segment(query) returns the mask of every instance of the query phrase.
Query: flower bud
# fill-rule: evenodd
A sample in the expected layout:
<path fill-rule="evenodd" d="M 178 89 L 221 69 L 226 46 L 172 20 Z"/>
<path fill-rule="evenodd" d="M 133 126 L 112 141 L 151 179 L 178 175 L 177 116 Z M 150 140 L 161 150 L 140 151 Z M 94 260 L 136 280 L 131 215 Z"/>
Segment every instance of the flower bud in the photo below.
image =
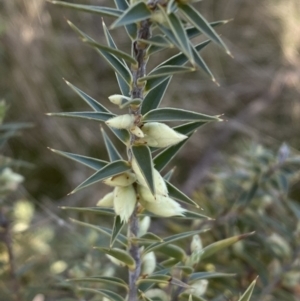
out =
<path fill-rule="evenodd" d="M 144 177 L 136 160 L 134 159 L 136 158 L 132 158 L 131 166 L 136 176 L 137 180 L 139 184 L 144 186 L 147 187 L 148 187 Z"/>
<path fill-rule="evenodd" d="M 142 218 L 139 223 L 138 236 L 139 237 L 140 237 L 147 233 L 148 230 L 150 226 L 151 220 L 152 219 L 148 216 L 146 216 Z"/>
<path fill-rule="evenodd" d="M 124 114 L 126 115 L 122 115 L 114 117 L 109 119 L 105 122 L 108 126 L 119 129 L 128 129 L 132 127 L 133 127 L 135 119 L 134 115 L 132 114 Z"/>
<path fill-rule="evenodd" d="M 203 248 L 201 239 L 199 235 L 194 235 L 192 239 L 191 246 L 190 244 L 191 251 L 192 253 L 196 251 L 198 251 L 198 252 L 202 250 L 202 248 Z"/>
<path fill-rule="evenodd" d="M 187 138 L 188 137 L 177 132 L 165 124 L 156 122 L 149 122 L 151 123 L 146 123 L 142 128 L 143 134 L 144 132 L 145 137 L 137 141 L 137 143 L 143 144 L 147 144 L 148 146 L 155 147 L 168 147 L 176 144 Z"/>
<path fill-rule="evenodd" d="M 156 200 L 155 202 L 151 202 L 145 201 L 140 195 L 140 200 L 139 200 L 142 206 L 149 211 L 159 216 L 169 217 L 172 216 L 183 216 L 183 214 L 186 210 L 180 206 L 180 204 L 168 197 L 158 195 L 156 196 Z"/>
<path fill-rule="evenodd" d="M 108 99 L 114 104 L 120 106 L 125 102 L 130 101 L 131 99 L 130 97 L 122 96 L 124 95 L 115 94 L 108 97 Z"/>
<path fill-rule="evenodd" d="M 128 186 L 132 184 L 136 181 L 136 177 L 134 173 L 125 172 L 125 173 L 120 174 L 109 178 L 104 180 L 103 183 L 107 185 L 112 186 L 114 187 L 119 186 L 123 187 Z"/>
<path fill-rule="evenodd" d="M 116 187 L 114 190 L 114 209 L 116 214 L 120 216 L 122 222 L 123 221 L 128 222 L 129 219 L 134 210 L 136 202 L 136 195 L 134 187 L 131 185 L 124 187 Z"/>
<path fill-rule="evenodd" d="M 208 284 L 208 280 L 204 279 L 200 279 L 202 280 L 197 281 L 190 286 L 191 287 L 186 290 L 185 289 L 185 293 L 191 294 L 196 296 L 197 297 L 201 297 L 206 292 Z"/>
<path fill-rule="evenodd" d="M 154 253 L 155 252 L 150 252 L 146 254 L 145 254 L 142 259 L 142 275 L 149 275 L 153 273 L 156 267 L 156 257 Z"/>
<path fill-rule="evenodd" d="M 143 138 L 144 137 L 144 133 L 143 132 L 138 126 L 133 126 L 135 127 L 130 128 L 130 132 L 136 136 L 140 138 Z"/>
<path fill-rule="evenodd" d="M 111 192 L 107 194 L 101 199 L 100 199 L 96 205 L 96 206 L 103 207 L 113 207 L 114 203 L 113 201 L 114 199 L 114 194 L 115 193 Z"/>

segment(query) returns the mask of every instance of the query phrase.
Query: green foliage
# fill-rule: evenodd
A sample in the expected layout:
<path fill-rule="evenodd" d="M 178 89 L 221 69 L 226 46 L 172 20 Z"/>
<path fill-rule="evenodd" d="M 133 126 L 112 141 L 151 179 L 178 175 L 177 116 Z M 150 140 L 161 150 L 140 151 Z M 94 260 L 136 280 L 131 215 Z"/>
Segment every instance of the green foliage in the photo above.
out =
<path fill-rule="evenodd" d="M 207 282 L 203 273 L 200 281 L 195 270 L 199 262 L 252 234 L 243 234 L 220 240 L 202 248 L 198 234 L 207 232 L 208 227 L 204 226 L 194 231 L 184 231 L 162 239 L 149 231 L 150 217 L 169 217 L 194 220 L 206 218 L 198 212 L 189 211 L 181 206 L 176 200 L 199 208 L 199 205 L 162 177 L 160 171 L 168 164 L 197 129 L 208 122 L 221 121 L 220 116 L 212 116 L 176 108 L 158 108 L 172 77 L 177 74 L 202 70 L 214 81 L 216 80 L 198 52 L 208 45 L 209 41 L 194 45 L 190 39 L 202 33 L 230 53 L 227 47 L 212 27 L 225 22 L 221 21 L 210 25 L 193 6 L 191 1 L 182 0 L 172 1 L 135 1 L 117 0 L 115 8 L 101 7 L 69 3 L 58 1 L 49 1 L 53 4 L 115 18 L 110 29 L 124 26 L 132 43 L 132 53 L 130 54 L 118 49 L 104 22 L 103 23 L 107 46 L 97 42 L 68 21 L 69 26 L 79 35 L 83 42 L 93 47 L 107 62 L 115 72 L 122 95 L 116 94 L 109 96 L 109 100 L 121 109 L 126 108 L 127 113 L 119 115 L 113 113 L 73 85 L 67 83 L 94 111 L 88 112 L 50 113 L 54 116 L 79 118 L 97 121 L 108 126 L 112 131 L 126 146 L 127 160 L 121 157 L 117 148 L 102 128 L 102 132 L 110 162 L 55 150 L 53 151 L 90 167 L 97 171 L 71 192 L 73 193 L 100 181 L 113 187 L 113 191 L 102 198 L 95 208 L 63 208 L 83 212 L 115 216 L 112 230 L 86 223 L 76 222 L 84 226 L 90 227 L 110 237 L 109 248 L 97 245 L 95 248 L 108 256 L 113 263 L 119 266 L 128 268 L 128 294 L 122 297 L 114 292 L 95 285 L 95 278 L 81 278 L 77 281 L 89 282 L 89 286 L 74 287 L 74 291 L 85 292 L 89 295 L 99 294 L 108 299 L 118 301 L 127 298 L 131 301 L 144 300 L 171 300 L 175 299 L 204 300 L 201 296 L 205 294 Z M 146 65 L 149 58 L 159 50 L 172 47 L 178 50 L 177 54 L 146 73 Z M 192 237 L 191 254 L 173 243 Z M 240 300 L 249 300 L 255 283 L 253 282 Z M 166 254 L 168 259 L 158 262 L 154 251 Z M 189 122 L 173 128 L 161 122 Z M 126 241 L 122 233 L 123 226 L 127 227 L 127 236 Z M 168 296 L 161 288 L 165 286 L 170 286 Z M 117 285 L 124 282 L 118 278 L 113 278 Z M 227 274 L 217 273 L 218 277 L 227 277 Z M 98 279 L 105 279 L 103 275 L 97 275 Z M 153 154 L 160 149 L 164 149 L 157 155 Z M 114 243 L 122 246 L 113 248 Z M 176 276 L 178 270 L 182 272 Z"/>

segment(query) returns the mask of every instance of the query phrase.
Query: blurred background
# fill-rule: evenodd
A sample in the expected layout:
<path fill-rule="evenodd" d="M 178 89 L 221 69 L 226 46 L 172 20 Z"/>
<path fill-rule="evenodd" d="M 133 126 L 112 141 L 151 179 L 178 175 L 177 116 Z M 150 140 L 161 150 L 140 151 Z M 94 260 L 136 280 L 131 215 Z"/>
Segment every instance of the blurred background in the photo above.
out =
<path fill-rule="evenodd" d="M 25 179 L 19 190 L 14 193 L 12 213 L 13 217 L 24 215 L 26 227 L 15 229 L 19 246 L 16 252 L 20 264 L 27 263 L 17 277 L 27 289 L 25 298 L 16 300 L 57 300 L 55 293 L 49 293 L 49 287 L 67 275 L 91 268 L 93 254 L 89 245 L 97 240 L 96 235 L 77 232 L 58 207 L 63 205 L 92 206 L 108 191 L 100 183 L 71 196 L 66 195 L 92 173 L 84 167 L 54 154 L 46 147 L 106 159 L 104 147 L 98 123 L 45 116 L 46 112 L 80 111 L 88 108 L 61 79 L 64 78 L 111 109 L 107 96 L 120 93 L 113 72 L 102 58 L 92 49 L 82 44 L 66 22 L 67 18 L 99 42 L 104 42 L 100 16 L 59 8 L 43 0 L 1 0 L 0 5 L 0 99 L 4 99 L 9 107 L 5 122 L 31 122 L 34 127 L 11 139 L 4 150 L 5 155 L 34 164 L 32 168 L 17 168 L 17 172 L 23 175 Z M 195 134 L 173 163 L 177 166 L 173 182 L 190 196 L 203 194 L 207 183 L 212 181 L 212 170 L 221 172 L 223 166 L 228 165 L 228 156 L 243 158 L 244 149 L 250 149 L 250 144 L 256 144 L 275 152 L 285 141 L 294 155 L 299 155 L 300 143 L 300 7 L 298 0 L 229 0 L 223 1 L 207 0 L 195 5 L 209 21 L 232 19 L 229 23 L 217 29 L 234 55 L 234 60 L 213 44 L 203 51 L 203 57 L 219 83 L 219 88 L 200 73 L 175 77 L 169 87 L 162 105 L 178 107 L 214 115 L 223 114 L 227 122 L 206 125 Z M 120 49 L 130 50 L 127 35 L 121 29 L 111 32 Z M 294 178 L 288 194 L 300 203 L 299 176 Z M 170 51 L 157 53 L 149 64 L 149 68 L 169 57 Z M 69 1 L 75 3 L 113 6 L 112 1 L 96 0 Z M 8 280 L 0 288 L 8 295 L 12 285 Z M 80 258 L 86 264 L 85 268 L 76 266 Z M 7 259 L 3 254 L 0 259 L 4 267 Z M 44 273 L 45 278 L 35 278 L 38 273 Z M 105 22 L 109 25 L 113 20 L 105 17 Z M 23 247 L 27 251 L 22 255 Z"/>

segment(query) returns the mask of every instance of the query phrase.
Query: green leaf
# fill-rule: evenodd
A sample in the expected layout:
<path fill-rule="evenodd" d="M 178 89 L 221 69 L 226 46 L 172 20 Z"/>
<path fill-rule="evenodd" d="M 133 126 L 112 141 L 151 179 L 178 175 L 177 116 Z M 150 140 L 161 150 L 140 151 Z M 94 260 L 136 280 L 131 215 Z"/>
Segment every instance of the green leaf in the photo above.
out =
<path fill-rule="evenodd" d="M 201 230 L 199 230 L 181 233 L 173 235 L 163 239 L 163 242 L 157 242 L 150 245 L 144 250 L 144 254 L 146 254 L 150 252 L 158 249 L 164 246 L 179 240 L 192 236 L 197 234 L 202 233 L 207 231 L 207 229 Z"/>
<path fill-rule="evenodd" d="M 181 219 L 190 219 L 194 220 L 199 219 L 204 219 L 202 218 L 208 219 L 210 220 L 211 218 L 205 215 L 192 211 L 185 211 L 184 214 L 184 216 L 179 216 L 177 217 L 176 215 L 176 218 Z M 175 218 L 174 216 L 173 218 Z"/>
<path fill-rule="evenodd" d="M 136 38 L 137 32 L 137 28 L 136 24 L 129 24 L 125 26 L 125 28 L 129 36 L 133 40 L 137 39 Z M 125 0 L 115 0 L 115 3 L 118 9 L 123 11 L 127 10 L 129 6 L 127 1 Z"/>
<path fill-rule="evenodd" d="M 170 183 L 166 181 L 167 189 L 168 187 L 169 196 L 174 199 L 182 202 L 196 206 L 198 209 L 199 207 L 200 206 L 196 203 L 186 195 L 178 189 L 173 185 Z"/>
<path fill-rule="evenodd" d="M 155 250 L 166 255 L 169 257 L 175 258 L 180 261 L 183 262 L 184 262 L 185 258 L 186 258 L 186 254 L 184 250 L 178 246 L 171 244 L 166 244 L 168 245 L 163 245 Z"/>
<path fill-rule="evenodd" d="M 109 63 L 116 73 L 118 73 L 124 80 L 127 84 L 129 86 L 131 85 L 132 81 L 132 77 L 131 73 L 127 67 L 115 56 L 108 52 L 104 50 L 96 48 L 97 52 Z M 91 42 L 95 42 L 92 38 L 87 35 L 77 28 L 72 22 L 68 21 L 68 23 L 73 30 L 77 32 L 83 39 Z"/>
<path fill-rule="evenodd" d="M 171 80 L 171 77 L 168 77 L 168 78 L 154 88 L 147 94 L 142 103 L 141 112 L 142 115 L 146 114 L 149 111 L 157 108 L 160 104 L 168 86 Z"/>
<path fill-rule="evenodd" d="M 96 42 L 83 39 L 83 41 L 91 46 L 96 48 L 100 50 L 103 50 L 109 53 L 114 55 L 119 59 L 123 59 L 128 62 L 133 64 L 137 64 L 137 61 L 130 55 L 120 50 L 103 45 Z"/>
<path fill-rule="evenodd" d="M 77 287 L 76 286 L 76 290 L 86 292 L 98 294 L 102 296 L 107 298 L 112 301 L 124 301 L 124 299 L 118 294 L 114 292 L 108 290 L 102 289 L 97 289 Z"/>
<path fill-rule="evenodd" d="M 121 249 L 115 248 L 110 249 L 108 248 L 98 247 L 94 247 L 94 249 L 96 249 L 117 259 L 125 264 L 130 270 L 134 270 L 136 266 L 136 265 L 135 261 L 127 251 Z"/>
<path fill-rule="evenodd" d="M 106 147 L 107 153 L 108 151 L 109 158 L 111 162 L 121 160 L 123 159 L 117 150 L 112 142 L 107 135 L 103 128 L 101 126 L 101 130 L 104 141 Z"/>
<path fill-rule="evenodd" d="M 169 0 L 169 1 L 167 5 L 167 14 L 169 14 L 173 12 L 177 9 L 177 4 L 175 0 Z"/>
<path fill-rule="evenodd" d="M 100 170 L 95 173 L 82 183 L 74 189 L 71 193 L 72 194 L 86 187 L 103 180 L 110 177 L 120 174 L 127 171 L 131 169 L 130 165 L 127 161 L 123 161 L 119 160 L 121 161 L 115 161 L 111 163 L 108 164 Z"/>
<path fill-rule="evenodd" d="M 173 47 L 173 44 L 166 38 L 162 35 L 156 35 L 146 40 L 142 39 L 138 39 L 138 42 L 141 42 L 145 44 L 150 45 L 161 47 L 165 49 L 165 48 L 169 48 Z"/>
<path fill-rule="evenodd" d="M 61 6 L 86 12 L 90 13 L 94 13 L 99 14 L 103 16 L 119 17 L 122 13 L 122 11 L 120 10 L 115 9 L 106 7 L 96 6 L 88 5 L 74 4 L 62 1 L 58 1 L 48 0 L 50 3 Z"/>
<path fill-rule="evenodd" d="M 150 111 L 143 116 L 142 119 L 143 122 L 158 122 L 179 121 L 203 121 L 207 122 L 212 121 L 221 121 L 221 119 L 217 116 L 211 116 L 181 109 L 173 108 L 158 108 L 160 109 L 155 109 Z"/>
<path fill-rule="evenodd" d="M 131 241 L 135 242 L 133 243 L 138 243 L 142 245 L 143 246 L 148 245 L 155 242 L 162 242 L 163 240 L 158 236 L 151 232 L 147 232 L 147 233 L 140 237 L 135 237 L 131 238 Z"/>
<path fill-rule="evenodd" d="M 151 153 L 148 146 L 143 145 L 141 146 L 132 146 L 132 153 L 135 159 L 136 160 L 142 174 L 148 186 L 148 187 L 153 194 L 155 194 L 154 180 L 153 177 L 153 164 L 151 156 Z"/>
<path fill-rule="evenodd" d="M 115 135 L 118 139 L 126 145 L 127 145 L 130 139 L 130 136 L 128 131 L 124 129 L 116 129 L 109 127 L 109 128 Z"/>
<path fill-rule="evenodd" d="M 110 244 L 110 248 L 114 246 L 113 245 L 115 241 L 119 235 L 125 224 L 125 223 L 122 222 L 119 215 L 116 215 L 114 219 L 113 231 L 112 232 Z"/>
<path fill-rule="evenodd" d="M 249 286 L 247 289 L 238 301 L 250 301 L 250 299 L 252 295 L 257 279 L 257 277 Z"/>
<path fill-rule="evenodd" d="M 125 281 L 121 279 L 116 277 L 98 276 L 94 276 L 90 277 L 86 277 L 78 278 L 67 279 L 67 281 L 72 282 L 94 282 L 108 284 L 112 284 L 116 286 L 122 287 L 128 290 L 128 286 L 126 282 Z"/>
<path fill-rule="evenodd" d="M 148 8 L 145 2 L 139 1 L 138 2 L 134 4 L 129 6 L 127 10 L 113 23 L 111 27 L 114 28 L 131 24 L 147 19 L 151 17 L 151 12 Z"/>
<path fill-rule="evenodd" d="M 163 177 L 165 181 L 170 181 L 175 171 L 176 167 L 173 168 Z"/>
<path fill-rule="evenodd" d="M 82 98 L 91 108 L 98 112 L 108 113 L 112 113 L 110 111 L 101 104 L 94 99 L 78 88 L 69 82 L 65 80 L 66 84 Z"/>
<path fill-rule="evenodd" d="M 95 170 L 97 170 L 101 169 L 109 163 L 109 162 L 102 160 L 90 157 L 83 156 L 76 154 L 61 151 L 49 148 L 53 152 L 63 156 L 80 163 L 89 167 Z"/>
<path fill-rule="evenodd" d="M 208 37 L 216 43 L 222 46 L 226 51 L 229 55 L 231 55 L 230 51 L 212 27 L 203 17 L 199 12 L 190 5 L 188 4 L 182 5 L 184 4 L 180 5 L 179 4 L 179 9 L 183 14 L 189 21 L 192 24 L 200 31 L 202 32 Z"/>
<path fill-rule="evenodd" d="M 222 273 L 214 272 L 198 272 L 190 275 L 190 277 L 188 281 L 190 283 L 203 279 L 221 278 L 235 277 L 237 275 L 235 274 Z"/>
<path fill-rule="evenodd" d="M 61 210 L 66 210 L 79 212 L 86 213 L 93 213 L 101 215 L 114 216 L 115 216 L 115 214 L 114 209 L 110 208 L 98 207 L 71 207 L 63 206 L 59 208 L 63 209 Z"/>
<path fill-rule="evenodd" d="M 181 66 L 173 66 L 169 65 L 171 66 L 163 66 L 156 69 L 152 71 L 147 75 L 139 79 L 139 82 L 147 81 L 150 79 L 158 78 L 167 76 L 168 77 L 177 74 L 185 73 L 190 72 L 194 72 L 195 70 L 194 68 Z"/>
<path fill-rule="evenodd" d="M 116 116 L 116 115 L 112 113 L 94 112 L 64 112 L 62 113 L 49 113 L 46 115 L 51 116 L 60 117 L 79 118 L 91 120 L 100 121 L 106 121 L 111 118 Z"/>
<path fill-rule="evenodd" d="M 188 301 L 206 301 L 206 299 L 202 298 L 203 297 L 193 295 L 191 294 L 184 293 L 179 296 L 179 300 Z"/>
<path fill-rule="evenodd" d="M 111 237 L 114 235 L 112 230 L 110 228 L 102 227 L 95 225 L 79 221 L 74 219 L 70 219 L 72 222 L 81 226 L 83 226 L 94 230 L 109 237 Z M 117 241 L 124 246 L 127 247 L 128 243 L 127 242 L 127 237 L 121 234 L 122 233 L 117 233 L 119 234 L 115 235 L 115 241 Z M 114 214 L 114 212 L 111 213 Z M 104 209 L 108 209 L 106 208 L 105 208 Z M 104 208 L 100 208 L 102 209 Z M 111 210 L 113 210 L 112 208 Z"/>
<path fill-rule="evenodd" d="M 248 233 L 231 237 L 229 238 L 218 241 L 207 246 L 201 250 L 199 251 L 200 255 L 200 260 L 202 260 L 211 256 L 217 252 L 232 245 L 240 240 L 241 240 L 254 234 L 254 232 L 250 232 L 252 233 Z"/>
<path fill-rule="evenodd" d="M 167 275 L 151 275 L 145 278 L 140 279 L 137 281 L 137 285 L 139 285 L 143 283 L 147 283 L 156 284 L 154 283 L 161 284 L 169 284 L 172 277 L 173 276 Z"/>

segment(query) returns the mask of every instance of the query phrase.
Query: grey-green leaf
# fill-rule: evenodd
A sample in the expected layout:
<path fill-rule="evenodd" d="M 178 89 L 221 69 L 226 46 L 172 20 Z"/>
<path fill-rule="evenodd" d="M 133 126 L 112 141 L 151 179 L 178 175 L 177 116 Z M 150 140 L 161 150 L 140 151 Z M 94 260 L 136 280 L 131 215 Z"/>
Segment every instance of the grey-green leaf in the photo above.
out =
<path fill-rule="evenodd" d="M 139 167 L 148 186 L 148 187 L 153 194 L 155 194 L 154 180 L 153 177 L 153 164 L 151 154 L 151 153 L 148 146 L 143 145 L 141 146 L 132 146 L 132 153 Z"/>
<path fill-rule="evenodd" d="M 145 2 L 141 1 L 138 1 L 138 2 L 134 4 L 129 6 L 127 10 L 112 24 L 112 28 L 117 28 L 115 27 L 123 26 L 136 23 L 143 20 L 147 19 L 151 17 L 151 12 L 148 8 Z"/>
<path fill-rule="evenodd" d="M 249 285 L 249 287 L 247 289 L 238 301 L 250 301 L 255 285 L 256 284 L 257 278 Z"/>
<path fill-rule="evenodd" d="M 102 160 L 90 157 L 88 157 L 80 155 L 67 152 L 65 152 L 53 149 L 50 148 L 51 152 L 52 150 L 53 152 L 63 156 L 80 163 L 85 165 L 95 170 L 97 170 L 101 169 L 109 163 L 109 162 Z"/>
<path fill-rule="evenodd" d="M 86 213 L 94 213 L 99 215 L 114 216 L 115 216 L 115 214 L 114 209 L 110 208 L 98 207 L 73 207 L 63 206 L 59 208 L 63 209 L 61 210 L 66 210 L 79 212 Z"/>
<path fill-rule="evenodd" d="M 124 301 L 124 299 L 118 294 L 114 292 L 108 290 L 102 289 L 95 289 L 89 288 L 77 287 L 76 290 L 86 292 L 98 294 L 102 296 L 107 298 L 112 301 Z"/>
<path fill-rule="evenodd" d="M 235 274 L 222 273 L 216 272 L 198 272 L 190 275 L 190 277 L 188 281 L 190 283 L 203 279 L 221 278 L 235 277 L 237 275 Z"/>
<path fill-rule="evenodd" d="M 106 147 L 107 153 L 108 151 L 109 158 L 111 162 L 123 159 L 110 139 L 102 127 L 101 126 L 101 130 L 104 141 Z"/>
<path fill-rule="evenodd" d="M 131 169 L 130 165 L 127 161 L 123 161 L 119 160 L 121 161 L 115 161 L 111 163 L 108 164 L 100 170 L 98 171 L 78 186 L 70 193 L 74 193 L 86 187 L 96 183 L 105 179 L 119 174 L 127 171 Z"/>
<path fill-rule="evenodd" d="M 212 121 L 221 121 L 221 119 L 217 116 L 212 116 L 208 115 L 185 110 L 181 109 L 173 108 L 159 108 L 150 111 L 143 116 L 142 119 L 143 122 L 158 122 L 179 121 L 203 121 L 207 122 Z"/>
<path fill-rule="evenodd" d="M 122 222 L 119 215 L 116 215 L 114 219 L 114 223 L 111 237 L 110 244 L 110 248 L 114 246 L 113 245 L 115 241 L 119 235 L 125 224 L 125 223 Z"/>
<path fill-rule="evenodd" d="M 62 113 L 49 113 L 46 115 L 51 116 L 60 117 L 79 118 L 91 120 L 100 121 L 106 121 L 111 118 L 116 116 L 116 115 L 112 113 L 94 112 L 64 112 Z"/>

